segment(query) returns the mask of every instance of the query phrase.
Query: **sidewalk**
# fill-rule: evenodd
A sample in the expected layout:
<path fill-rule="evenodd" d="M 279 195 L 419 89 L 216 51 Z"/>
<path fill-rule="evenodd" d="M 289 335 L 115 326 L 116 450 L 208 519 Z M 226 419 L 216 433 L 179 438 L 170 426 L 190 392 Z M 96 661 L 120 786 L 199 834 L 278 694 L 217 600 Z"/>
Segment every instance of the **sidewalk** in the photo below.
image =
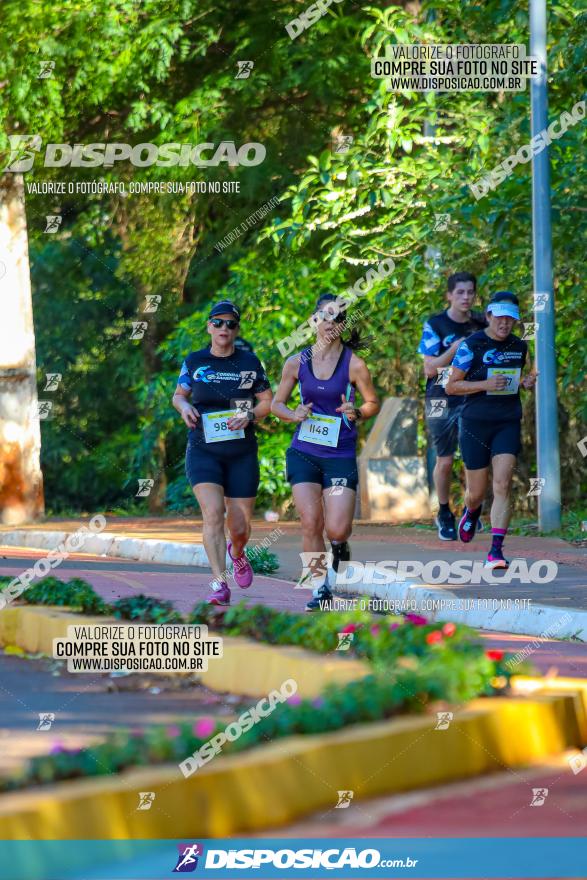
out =
<path fill-rule="evenodd" d="M 202 544 L 201 521 L 195 518 L 134 518 L 108 517 L 107 526 L 100 537 L 106 549 L 113 544 L 112 535 L 121 536 L 112 551 L 129 550 L 125 560 L 92 549 L 98 556 L 73 555 L 58 568 L 62 573 L 83 559 L 93 559 L 91 566 L 99 585 L 104 572 L 110 567 L 109 583 L 124 584 L 134 590 L 149 583 L 148 592 L 174 595 L 181 610 L 205 597 L 209 576 Z M 525 559 L 529 567 L 540 559 L 557 563 L 558 575 L 550 583 L 528 583 L 518 580 L 496 584 L 480 583 L 463 585 L 451 583 L 433 585 L 432 590 L 463 600 L 477 600 L 477 605 L 497 602 L 508 607 L 530 605 L 533 612 L 542 606 L 550 608 L 551 614 L 511 615 L 499 620 L 491 611 L 480 620 L 478 612 L 470 623 L 484 628 L 535 635 L 549 634 L 567 638 L 584 629 L 587 606 L 587 549 L 567 543 L 558 538 L 507 536 L 506 551 L 509 559 Z M 438 541 L 435 527 L 394 527 L 358 521 L 351 542 L 354 561 L 377 563 L 386 560 L 412 560 L 426 562 L 483 561 L 490 538 L 486 532 L 478 535 L 470 545 Z M 295 584 L 301 572 L 301 540 L 299 522 L 268 523 L 258 519 L 253 523 L 252 546 L 272 535 L 270 550 L 279 558 L 279 568 L 272 579 L 257 578 L 250 599 L 268 601 L 276 607 L 286 607 L 282 591 L 272 589 L 273 579 Z M 32 552 L 32 538 L 46 548 L 54 545 L 59 536 L 75 531 L 90 518 L 82 515 L 78 520 L 55 518 L 45 522 L 15 529 L 7 526 L 0 527 L 0 566 L 0 573 L 19 574 L 18 559 L 44 555 Z M 288 601 L 301 611 L 308 595 L 307 591 L 296 590 Z M 565 612 L 572 617 L 565 629 L 548 632 L 548 625 L 561 619 Z M 366 592 L 359 583 L 354 593 Z M 11 567 L 7 556 L 15 561 Z"/>

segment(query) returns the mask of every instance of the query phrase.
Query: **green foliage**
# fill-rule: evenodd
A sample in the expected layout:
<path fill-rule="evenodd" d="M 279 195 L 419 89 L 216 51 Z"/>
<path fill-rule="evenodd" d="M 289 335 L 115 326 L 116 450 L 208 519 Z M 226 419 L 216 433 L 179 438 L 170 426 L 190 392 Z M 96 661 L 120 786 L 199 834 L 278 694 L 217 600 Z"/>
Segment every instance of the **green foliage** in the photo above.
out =
<path fill-rule="evenodd" d="M 119 599 L 112 605 L 111 612 L 115 618 L 159 624 L 181 622 L 183 618 L 174 608 L 172 602 L 160 600 L 156 598 L 142 594 Z"/>
<path fill-rule="evenodd" d="M 109 614 L 111 609 L 101 598 L 86 581 L 80 578 L 73 578 L 66 582 L 62 581 L 55 577 L 50 576 L 41 579 L 36 583 L 25 590 L 19 598 L 23 600 L 28 604 L 58 606 L 65 606 L 89 614 Z"/>
<path fill-rule="evenodd" d="M 344 686 L 332 685 L 316 700 L 301 700 L 296 694 L 235 740 L 224 744 L 222 754 L 240 752 L 280 738 L 298 734 L 316 734 L 341 729 L 349 725 L 383 720 L 404 712 L 418 713 L 424 711 L 436 700 L 467 699 L 474 694 L 474 687 L 489 683 L 491 671 L 489 662 L 473 672 L 469 687 L 453 681 L 453 670 L 445 665 L 439 657 L 433 657 L 428 663 L 376 674 Z M 197 735 L 198 725 L 184 722 L 170 727 L 154 727 L 139 733 L 118 732 L 107 737 L 106 741 L 83 750 L 66 750 L 57 745 L 51 754 L 33 758 L 21 773 L 9 779 L 0 779 L 0 791 L 84 777 L 119 773 L 130 767 L 180 762 L 200 748 L 226 726 L 215 719 L 206 719 L 210 724 L 206 736 Z"/>
<path fill-rule="evenodd" d="M 265 547 L 258 546 L 251 548 L 247 547 L 245 551 L 247 558 L 249 558 L 252 568 L 255 573 L 268 575 L 278 570 L 279 566 L 278 556 Z"/>

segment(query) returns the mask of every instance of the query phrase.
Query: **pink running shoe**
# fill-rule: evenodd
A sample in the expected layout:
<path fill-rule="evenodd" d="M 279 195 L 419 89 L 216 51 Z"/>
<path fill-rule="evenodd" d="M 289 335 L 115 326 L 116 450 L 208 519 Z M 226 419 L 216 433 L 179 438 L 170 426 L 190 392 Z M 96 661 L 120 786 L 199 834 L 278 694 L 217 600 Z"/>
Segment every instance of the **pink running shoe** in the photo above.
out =
<path fill-rule="evenodd" d="M 233 577 L 240 588 L 245 589 L 251 586 L 253 579 L 253 569 L 244 551 L 239 557 L 235 558 L 232 554 L 232 544 L 228 541 L 228 553 L 233 563 Z"/>
<path fill-rule="evenodd" d="M 509 563 L 504 557 L 502 552 L 500 550 L 498 553 L 490 551 L 486 557 L 485 567 L 493 570 L 498 569 L 506 569 L 509 567 Z"/>
<path fill-rule="evenodd" d="M 220 581 L 217 589 L 214 588 L 207 600 L 208 604 L 215 605 L 230 605 L 231 593 L 226 582 Z"/>

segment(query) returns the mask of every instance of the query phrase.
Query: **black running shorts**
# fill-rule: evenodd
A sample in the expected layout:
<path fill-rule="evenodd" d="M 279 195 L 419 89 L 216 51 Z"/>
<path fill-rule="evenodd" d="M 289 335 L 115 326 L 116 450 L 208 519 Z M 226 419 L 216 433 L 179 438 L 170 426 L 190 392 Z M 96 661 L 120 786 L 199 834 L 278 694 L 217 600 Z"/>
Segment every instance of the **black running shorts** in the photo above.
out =
<path fill-rule="evenodd" d="M 470 470 L 474 470 L 488 467 L 493 456 L 507 453 L 517 456 L 521 449 L 521 423 L 519 419 L 499 421 L 470 419 L 461 417 L 459 438 L 462 457 L 466 468 Z"/>
<path fill-rule="evenodd" d="M 356 457 L 321 457 L 305 454 L 296 449 L 288 448 L 286 455 L 286 468 L 287 478 L 291 485 L 306 482 L 319 484 L 324 490 L 339 486 L 356 491 L 358 483 L 358 475 Z"/>
<path fill-rule="evenodd" d="M 201 483 L 213 483 L 223 487 L 225 496 L 229 498 L 254 498 L 257 494 L 260 476 L 257 449 L 245 450 L 237 455 L 233 454 L 229 456 L 212 451 L 205 443 L 195 443 L 190 439 L 186 451 L 186 474 L 191 487 Z"/>

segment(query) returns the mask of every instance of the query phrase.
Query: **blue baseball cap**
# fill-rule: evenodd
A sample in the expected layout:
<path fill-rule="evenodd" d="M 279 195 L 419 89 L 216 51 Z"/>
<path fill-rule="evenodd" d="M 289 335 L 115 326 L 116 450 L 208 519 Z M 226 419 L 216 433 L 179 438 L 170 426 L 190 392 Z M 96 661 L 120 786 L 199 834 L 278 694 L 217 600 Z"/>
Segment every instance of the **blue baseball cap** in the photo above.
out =
<path fill-rule="evenodd" d="M 221 314 L 232 314 L 236 320 L 240 322 L 240 311 L 236 305 L 230 301 L 224 300 L 213 305 L 209 313 L 209 319 Z"/>
<path fill-rule="evenodd" d="M 486 308 L 486 312 L 490 312 L 496 317 L 507 316 L 516 320 L 520 320 L 519 301 L 516 295 L 509 291 L 501 291 L 494 294 L 491 299 Z"/>

